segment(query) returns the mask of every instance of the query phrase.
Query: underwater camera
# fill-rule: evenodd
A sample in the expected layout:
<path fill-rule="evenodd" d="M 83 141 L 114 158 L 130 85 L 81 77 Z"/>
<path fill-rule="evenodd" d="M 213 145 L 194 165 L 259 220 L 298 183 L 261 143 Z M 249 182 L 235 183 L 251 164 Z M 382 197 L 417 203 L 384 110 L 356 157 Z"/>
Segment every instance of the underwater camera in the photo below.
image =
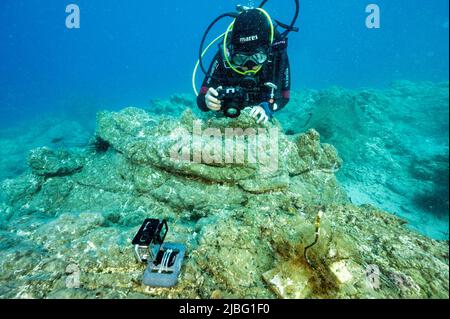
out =
<path fill-rule="evenodd" d="M 168 225 L 166 220 L 154 219 L 146 219 L 131 243 L 134 245 L 135 254 L 138 261 L 143 263 L 147 263 L 147 267 L 144 273 L 143 282 L 144 285 L 155 287 L 172 287 L 176 285 L 185 253 L 185 246 L 177 243 L 163 243 L 168 232 Z"/>
<path fill-rule="evenodd" d="M 257 80 L 253 77 L 244 77 L 240 82 L 240 86 L 232 87 L 228 87 L 222 88 L 217 90 L 219 94 L 217 98 L 219 100 L 222 102 L 222 106 L 221 110 L 227 118 L 236 118 L 240 116 L 243 109 L 248 106 L 250 98 L 250 94 L 257 94 L 261 91 L 257 86 Z"/>
<path fill-rule="evenodd" d="M 222 111 L 226 117 L 232 118 L 236 118 L 240 116 L 241 112 L 244 107 L 245 102 L 247 93 L 243 88 L 239 87 L 227 87 L 218 90 L 219 94 L 217 98 L 222 102 Z"/>

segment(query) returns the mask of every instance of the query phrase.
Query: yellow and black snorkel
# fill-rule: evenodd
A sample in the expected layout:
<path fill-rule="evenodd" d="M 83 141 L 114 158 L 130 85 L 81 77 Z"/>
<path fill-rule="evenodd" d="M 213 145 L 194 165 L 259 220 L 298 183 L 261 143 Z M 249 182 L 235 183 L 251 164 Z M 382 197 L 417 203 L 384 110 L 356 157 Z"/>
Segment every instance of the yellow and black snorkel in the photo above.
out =
<path fill-rule="evenodd" d="M 252 76 L 256 74 L 261 70 L 262 66 L 258 66 L 257 68 L 249 70 L 240 70 L 237 66 L 233 64 L 230 58 L 229 43 L 229 39 L 238 16 L 244 12 L 251 9 L 241 6 L 237 6 L 237 12 L 223 14 L 216 18 L 208 27 L 201 41 L 199 52 L 199 57 L 192 76 L 192 83 L 195 94 L 198 95 L 195 82 L 198 69 L 200 67 L 203 73 L 208 76 L 208 72 L 203 65 L 203 58 L 212 46 L 223 38 L 222 50 L 222 54 L 226 64 L 230 68 L 235 72 L 241 75 L 248 76 Z M 268 12 L 263 9 L 263 7 L 269 0 L 264 0 L 256 9 L 262 13 L 266 17 L 270 27 L 270 47 L 273 43 L 275 38 L 275 28 L 274 24 L 286 30 L 280 35 L 283 40 L 292 31 L 296 32 L 299 30 L 295 26 L 299 13 L 299 0 L 294 0 L 296 5 L 296 9 L 294 17 L 289 26 L 277 20 L 272 20 Z M 207 37 L 214 25 L 224 18 L 232 18 L 233 20 L 225 32 L 216 38 L 204 50 L 204 45 Z M 220 81 L 224 79 L 215 79 Z"/>

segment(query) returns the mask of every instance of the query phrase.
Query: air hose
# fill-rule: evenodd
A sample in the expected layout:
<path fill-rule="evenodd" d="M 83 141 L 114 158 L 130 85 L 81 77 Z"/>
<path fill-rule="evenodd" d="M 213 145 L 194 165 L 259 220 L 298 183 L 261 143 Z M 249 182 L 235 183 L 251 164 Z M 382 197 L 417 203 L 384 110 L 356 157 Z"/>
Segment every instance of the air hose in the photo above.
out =
<path fill-rule="evenodd" d="M 197 97 L 199 94 L 197 90 L 195 80 L 196 80 L 196 76 L 201 59 L 199 59 L 196 64 L 194 69 L 192 77 L 192 81 L 193 89 Z M 206 54 L 210 48 L 212 46 L 218 41 L 226 34 L 224 33 L 222 34 L 212 41 L 202 53 L 201 58 L 203 58 Z"/>

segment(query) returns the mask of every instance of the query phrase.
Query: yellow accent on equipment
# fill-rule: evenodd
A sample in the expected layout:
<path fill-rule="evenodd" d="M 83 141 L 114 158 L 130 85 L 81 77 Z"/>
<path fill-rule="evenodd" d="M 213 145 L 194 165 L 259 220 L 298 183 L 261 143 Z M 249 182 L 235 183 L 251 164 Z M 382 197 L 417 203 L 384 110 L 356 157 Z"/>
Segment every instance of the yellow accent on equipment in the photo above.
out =
<path fill-rule="evenodd" d="M 235 18 L 227 29 L 227 31 L 212 41 L 202 53 L 202 58 L 204 57 L 212 45 L 213 45 L 220 39 L 224 36 L 223 51 L 223 55 L 229 67 L 234 71 L 239 74 L 244 75 L 255 74 L 259 72 L 262 68 L 260 65 L 256 70 L 249 70 L 244 72 L 239 70 L 233 65 L 229 59 L 227 49 L 228 34 L 232 31 L 236 19 Z M 275 31 L 273 23 L 271 18 L 269 14 L 265 10 L 261 8 L 256 9 L 260 11 L 266 16 L 270 25 L 271 31 L 271 36 L 270 41 L 271 45 L 273 44 L 275 35 Z M 192 82 L 193 89 L 197 97 L 199 94 L 196 86 L 195 79 L 196 81 L 196 76 L 200 62 L 200 60 L 198 60 L 193 71 Z"/>

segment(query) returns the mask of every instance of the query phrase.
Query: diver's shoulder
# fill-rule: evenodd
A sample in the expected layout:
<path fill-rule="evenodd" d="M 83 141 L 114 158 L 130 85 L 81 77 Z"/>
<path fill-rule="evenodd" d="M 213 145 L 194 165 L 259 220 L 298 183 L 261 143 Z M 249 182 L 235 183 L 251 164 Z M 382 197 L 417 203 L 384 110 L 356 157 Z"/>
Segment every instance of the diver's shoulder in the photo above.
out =
<path fill-rule="evenodd" d="M 288 38 L 281 35 L 279 31 L 276 31 L 273 44 L 272 45 L 272 49 L 276 51 L 280 51 L 287 50 L 288 44 Z"/>

